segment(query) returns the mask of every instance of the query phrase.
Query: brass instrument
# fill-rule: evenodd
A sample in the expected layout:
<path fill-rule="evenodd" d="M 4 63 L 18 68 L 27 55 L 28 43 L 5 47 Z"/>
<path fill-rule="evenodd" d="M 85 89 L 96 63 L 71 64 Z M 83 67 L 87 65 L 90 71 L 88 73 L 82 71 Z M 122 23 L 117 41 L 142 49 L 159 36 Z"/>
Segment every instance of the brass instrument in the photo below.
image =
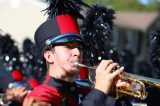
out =
<path fill-rule="evenodd" d="M 1 106 L 1 102 L 4 96 L 8 95 L 4 93 L 0 93 L 0 106 Z"/>
<path fill-rule="evenodd" d="M 13 95 L 11 94 L 10 94 L 0 93 L 0 98 L 1 100 L 4 96 Z"/>
<path fill-rule="evenodd" d="M 5 94 L 1 94 L 0 92 L 0 100 L 2 100 L 2 99 L 4 95 Z"/>
<path fill-rule="evenodd" d="M 7 95 L 4 93 L 0 93 L 0 100 L 5 96 Z"/>
<path fill-rule="evenodd" d="M 142 76 L 129 73 L 125 72 L 122 72 L 120 76 L 120 79 L 125 81 L 130 84 L 130 87 L 125 87 L 121 88 L 115 87 L 111 89 L 111 94 L 115 93 L 114 94 L 114 97 L 118 98 L 117 99 L 122 96 L 126 94 L 140 99 L 144 99 L 146 98 L 148 93 L 147 94 L 145 84 L 153 86 L 160 88 L 160 80 L 147 77 Z M 94 70 L 98 67 L 96 66 L 92 67 L 84 65 L 85 64 L 75 63 L 76 65 L 81 67 L 85 67 L 89 69 L 90 69 L 89 72 L 89 81 L 93 84 L 94 84 L 96 83 L 92 80 L 91 75 L 90 73 L 94 71 L 91 70 Z"/>
<path fill-rule="evenodd" d="M 11 94 L 0 93 L 0 106 L 2 105 L 3 106 L 10 106 L 8 105 L 12 102 L 10 101 L 8 101 L 8 102 L 4 104 L 3 101 L 3 99 L 6 97 L 4 96 L 13 95 Z"/>

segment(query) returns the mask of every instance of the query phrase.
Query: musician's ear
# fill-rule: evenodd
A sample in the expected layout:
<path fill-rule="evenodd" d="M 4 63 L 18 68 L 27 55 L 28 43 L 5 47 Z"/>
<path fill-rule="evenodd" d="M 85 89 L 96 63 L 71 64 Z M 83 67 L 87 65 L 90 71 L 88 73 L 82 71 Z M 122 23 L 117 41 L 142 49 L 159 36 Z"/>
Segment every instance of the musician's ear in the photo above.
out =
<path fill-rule="evenodd" d="M 44 52 L 44 56 L 45 60 L 49 63 L 53 63 L 54 61 L 54 56 L 52 52 L 48 50 Z"/>

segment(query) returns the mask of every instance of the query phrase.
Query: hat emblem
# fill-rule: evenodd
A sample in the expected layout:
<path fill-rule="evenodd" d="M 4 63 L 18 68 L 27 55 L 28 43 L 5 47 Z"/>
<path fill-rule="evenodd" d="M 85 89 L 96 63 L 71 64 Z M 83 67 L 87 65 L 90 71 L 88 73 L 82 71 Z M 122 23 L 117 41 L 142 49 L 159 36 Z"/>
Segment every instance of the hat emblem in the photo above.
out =
<path fill-rule="evenodd" d="M 49 40 L 46 40 L 45 44 L 47 45 L 47 46 L 51 44 L 51 40 L 47 39 Z"/>

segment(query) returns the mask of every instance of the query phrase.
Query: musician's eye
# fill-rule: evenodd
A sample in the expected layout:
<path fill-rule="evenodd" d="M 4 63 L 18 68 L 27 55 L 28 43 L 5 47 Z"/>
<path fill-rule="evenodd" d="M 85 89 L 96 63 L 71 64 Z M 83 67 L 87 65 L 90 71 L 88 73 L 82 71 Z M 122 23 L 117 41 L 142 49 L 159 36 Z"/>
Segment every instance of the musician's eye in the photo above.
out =
<path fill-rule="evenodd" d="M 83 47 L 80 43 L 76 42 L 70 42 L 65 45 L 65 46 L 70 49 L 78 48 L 80 50 L 84 49 L 83 48 Z"/>

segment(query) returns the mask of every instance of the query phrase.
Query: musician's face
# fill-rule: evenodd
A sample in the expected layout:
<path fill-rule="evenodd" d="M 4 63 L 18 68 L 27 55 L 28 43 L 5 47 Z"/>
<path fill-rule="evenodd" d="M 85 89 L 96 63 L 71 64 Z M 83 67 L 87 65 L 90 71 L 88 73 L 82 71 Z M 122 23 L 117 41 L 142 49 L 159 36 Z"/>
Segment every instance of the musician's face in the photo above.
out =
<path fill-rule="evenodd" d="M 79 44 L 81 43 L 75 42 L 69 42 L 71 43 L 67 43 L 55 46 L 51 51 L 52 51 L 54 59 L 54 66 L 55 70 L 59 70 L 63 72 L 64 74 L 68 74 L 73 75 L 78 74 L 78 68 L 75 64 L 75 62 L 81 62 L 82 52 L 81 54 L 82 50 L 82 45 Z"/>

